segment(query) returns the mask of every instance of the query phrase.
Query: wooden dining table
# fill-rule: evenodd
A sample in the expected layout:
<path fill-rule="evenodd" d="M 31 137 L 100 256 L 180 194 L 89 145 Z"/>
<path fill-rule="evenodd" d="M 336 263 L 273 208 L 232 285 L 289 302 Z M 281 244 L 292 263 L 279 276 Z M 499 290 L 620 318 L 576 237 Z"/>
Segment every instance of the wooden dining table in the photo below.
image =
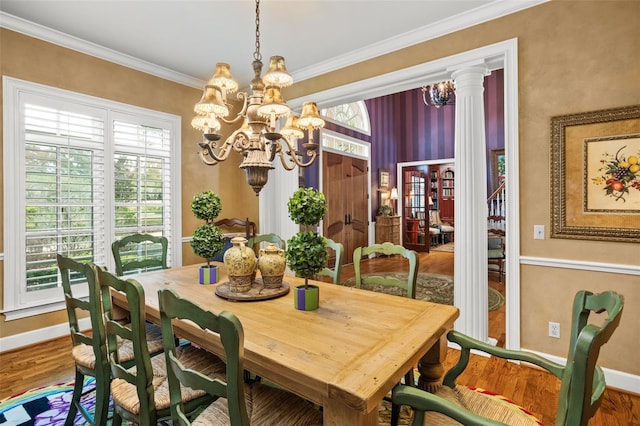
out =
<path fill-rule="evenodd" d="M 446 355 L 446 333 L 460 313 L 455 307 L 316 281 L 311 283 L 320 287 L 320 308 L 314 311 L 301 311 L 294 308 L 293 291 L 272 299 L 252 301 L 233 301 L 216 295 L 215 288 L 227 281 L 225 266 L 219 262 L 218 285 L 202 285 L 198 283 L 198 264 L 129 276 L 144 286 L 147 319 L 159 325 L 158 290 L 166 288 L 212 312 L 231 311 L 239 318 L 244 328 L 245 369 L 323 407 L 324 425 L 378 425 L 378 407 L 384 397 L 410 369 L 417 365 L 420 372 L 419 386 L 425 388 L 437 386 L 443 373 L 442 361 Z M 216 354 L 224 354 L 218 335 L 200 329 L 189 321 L 177 321 L 174 327 L 178 335 Z M 285 276 L 283 281 L 291 287 L 305 283 L 303 279 Z M 126 309 L 124 295 L 113 293 L 113 303 Z"/>

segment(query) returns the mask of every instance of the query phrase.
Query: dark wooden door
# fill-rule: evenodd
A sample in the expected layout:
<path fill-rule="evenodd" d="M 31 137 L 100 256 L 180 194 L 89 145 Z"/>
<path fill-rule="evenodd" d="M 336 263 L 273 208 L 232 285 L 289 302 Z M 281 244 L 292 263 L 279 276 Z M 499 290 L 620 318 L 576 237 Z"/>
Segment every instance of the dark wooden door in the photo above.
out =
<path fill-rule="evenodd" d="M 401 203 L 403 215 L 403 247 L 421 252 L 428 252 L 431 240 L 429 230 L 428 201 L 429 197 L 432 193 L 431 188 L 431 180 L 427 170 L 422 166 L 415 167 L 404 167 L 402 173 L 403 197 Z"/>
<path fill-rule="evenodd" d="M 343 244 L 345 252 L 343 263 L 352 263 L 354 248 L 368 245 L 368 208 L 367 165 L 366 160 L 351 157 L 333 153 L 325 152 L 323 156 L 323 189 L 328 205 L 328 211 L 324 220 L 323 233 L 326 237 Z"/>

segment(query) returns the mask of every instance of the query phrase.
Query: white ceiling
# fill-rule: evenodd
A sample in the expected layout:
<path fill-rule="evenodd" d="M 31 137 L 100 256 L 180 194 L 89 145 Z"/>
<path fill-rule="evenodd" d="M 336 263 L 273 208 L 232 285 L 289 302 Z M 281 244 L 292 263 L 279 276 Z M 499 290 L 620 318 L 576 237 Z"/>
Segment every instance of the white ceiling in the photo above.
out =
<path fill-rule="evenodd" d="M 199 88 L 210 76 L 217 62 L 227 62 L 242 87 L 246 87 L 253 76 L 251 65 L 255 48 L 255 2 L 248 0 L 0 0 L 0 25 L 24 33 Z M 263 0 L 260 5 L 260 49 L 266 69 L 270 55 L 284 56 L 288 70 L 296 80 L 301 80 L 462 28 L 538 4 L 539 0 L 285 0 Z"/>

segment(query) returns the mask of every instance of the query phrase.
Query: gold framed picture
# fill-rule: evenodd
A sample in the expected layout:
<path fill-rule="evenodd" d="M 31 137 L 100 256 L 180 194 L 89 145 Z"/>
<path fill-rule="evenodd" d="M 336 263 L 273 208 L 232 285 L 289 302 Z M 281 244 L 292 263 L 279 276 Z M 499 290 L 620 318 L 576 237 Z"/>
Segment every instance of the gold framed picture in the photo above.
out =
<path fill-rule="evenodd" d="M 637 242 L 640 238 L 640 105 L 553 117 L 551 118 L 551 237 L 610 241 Z"/>
<path fill-rule="evenodd" d="M 388 169 L 379 169 L 379 176 L 378 185 L 380 189 L 388 189 L 389 187 L 389 183 L 390 173 Z"/>

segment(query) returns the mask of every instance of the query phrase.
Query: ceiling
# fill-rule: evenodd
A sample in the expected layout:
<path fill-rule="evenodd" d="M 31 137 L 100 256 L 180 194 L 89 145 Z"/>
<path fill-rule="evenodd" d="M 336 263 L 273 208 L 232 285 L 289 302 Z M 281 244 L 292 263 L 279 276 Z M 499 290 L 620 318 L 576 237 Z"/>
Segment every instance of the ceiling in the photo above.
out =
<path fill-rule="evenodd" d="M 229 62 L 233 74 L 242 87 L 247 87 L 253 76 L 251 65 L 255 48 L 255 2 L 246 0 L 1 0 L 0 5 L 0 25 L 24 33 L 195 87 L 201 87 L 211 75 L 217 62 Z M 537 4 L 540 0 L 509 1 L 499 0 L 263 0 L 260 4 L 260 51 L 266 68 L 271 55 L 285 56 L 288 71 L 299 81 L 366 59 Z"/>

